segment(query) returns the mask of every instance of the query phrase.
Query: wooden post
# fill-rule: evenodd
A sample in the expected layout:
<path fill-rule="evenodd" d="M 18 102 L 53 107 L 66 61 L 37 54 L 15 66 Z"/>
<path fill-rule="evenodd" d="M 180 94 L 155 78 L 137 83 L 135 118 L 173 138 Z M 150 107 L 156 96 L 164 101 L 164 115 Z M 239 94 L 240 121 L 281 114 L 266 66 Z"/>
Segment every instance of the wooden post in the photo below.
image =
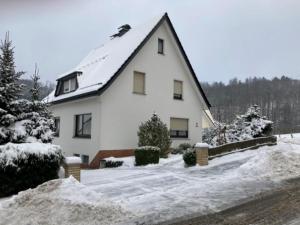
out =
<path fill-rule="evenodd" d="M 81 158 L 79 157 L 66 157 L 66 158 L 64 166 L 65 172 L 65 176 L 66 178 L 72 175 L 73 177 L 79 181 L 80 181 L 81 162 Z"/>
<path fill-rule="evenodd" d="M 204 143 L 198 143 L 195 145 L 196 153 L 196 160 L 198 165 L 203 166 L 208 165 L 208 146 L 209 148 L 208 144 Z"/>

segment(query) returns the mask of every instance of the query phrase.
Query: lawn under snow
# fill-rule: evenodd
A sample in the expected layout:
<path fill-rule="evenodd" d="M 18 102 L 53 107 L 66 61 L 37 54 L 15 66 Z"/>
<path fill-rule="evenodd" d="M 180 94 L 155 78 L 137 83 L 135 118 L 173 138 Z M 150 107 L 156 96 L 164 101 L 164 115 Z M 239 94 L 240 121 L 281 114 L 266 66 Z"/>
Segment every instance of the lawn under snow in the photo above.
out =
<path fill-rule="evenodd" d="M 300 176 L 300 135 L 293 139 L 286 136 L 281 137 L 277 146 L 267 147 L 232 154 L 210 160 L 208 166 L 202 167 L 197 166 L 185 169 L 181 155 L 172 155 L 167 159 L 162 159 L 159 165 L 150 165 L 142 167 L 134 167 L 133 157 L 123 158 L 125 164 L 119 168 L 92 170 L 82 170 L 82 185 L 72 178 L 50 181 L 34 189 L 30 189 L 10 198 L 0 202 L 0 225 L 43 224 L 47 225 L 58 224 L 149 224 L 179 217 L 193 213 L 207 213 L 221 210 L 240 203 L 247 198 L 276 186 L 283 180 Z"/>
<path fill-rule="evenodd" d="M 300 146 L 295 144 L 279 142 L 278 146 L 266 147 L 262 147 L 257 150 L 250 150 L 232 154 L 211 160 L 208 166 L 204 167 L 198 167 L 184 168 L 183 160 L 181 155 L 174 155 L 167 159 L 162 159 L 159 165 L 151 165 L 143 167 L 133 167 L 133 157 L 125 158 L 125 164 L 120 168 L 82 171 L 82 183 L 88 186 L 96 192 L 101 193 L 106 197 L 135 213 L 137 217 L 135 220 L 146 224 L 171 219 L 193 213 L 207 213 L 224 209 L 241 202 L 242 200 L 274 187 L 278 185 L 282 180 L 295 177 L 300 176 Z"/>

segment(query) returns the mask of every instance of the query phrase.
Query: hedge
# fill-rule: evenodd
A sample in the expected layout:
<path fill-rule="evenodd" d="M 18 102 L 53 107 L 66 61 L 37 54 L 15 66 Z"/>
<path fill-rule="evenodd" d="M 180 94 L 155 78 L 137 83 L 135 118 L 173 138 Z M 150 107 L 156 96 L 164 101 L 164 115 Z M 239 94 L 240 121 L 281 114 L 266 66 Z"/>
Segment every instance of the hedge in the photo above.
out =
<path fill-rule="evenodd" d="M 105 163 L 105 168 L 114 168 L 119 167 L 123 165 L 123 161 L 118 161 L 106 160 Z"/>
<path fill-rule="evenodd" d="M 0 146 L 0 197 L 10 196 L 11 195 L 30 188 L 34 188 L 39 185 L 49 180 L 58 178 L 58 171 L 64 159 L 59 146 L 48 144 L 37 143 L 31 144 L 12 144 L 10 143 L 5 145 Z"/>
<path fill-rule="evenodd" d="M 140 166 L 150 164 L 158 164 L 159 162 L 160 152 L 160 148 L 152 146 L 142 146 L 144 147 L 139 147 L 136 149 L 135 150 L 135 164 L 136 166 Z"/>

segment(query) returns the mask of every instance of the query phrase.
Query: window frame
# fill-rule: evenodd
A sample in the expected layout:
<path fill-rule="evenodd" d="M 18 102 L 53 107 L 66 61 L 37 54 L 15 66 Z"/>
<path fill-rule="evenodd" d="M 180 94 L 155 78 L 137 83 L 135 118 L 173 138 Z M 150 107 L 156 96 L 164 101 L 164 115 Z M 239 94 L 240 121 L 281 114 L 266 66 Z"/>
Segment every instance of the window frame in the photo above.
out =
<path fill-rule="evenodd" d="M 76 77 L 73 77 L 66 80 L 64 80 L 62 85 L 63 93 L 64 94 L 65 94 L 75 91 L 77 86 L 77 81 Z M 68 87 L 68 91 L 65 91 L 65 83 L 67 83 Z M 74 81 L 74 89 L 72 89 L 72 81 Z"/>
<path fill-rule="evenodd" d="M 190 119 L 186 118 L 170 117 L 170 138 L 175 139 L 188 139 L 189 137 L 189 120 Z M 172 119 L 176 119 L 185 120 L 187 121 L 187 130 L 185 131 L 185 135 L 180 135 L 180 132 L 183 132 L 180 130 L 172 130 L 177 132 L 176 133 L 175 135 L 172 134 L 171 123 Z"/>
<path fill-rule="evenodd" d="M 82 114 L 76 114 L 74 117 L 75 126 L 74 137 L 79 138 L 89 138 L 89 139 L 91 138 L 92 128 L 92 113 L 84 113 Z M 87 116 L 85 115 L 90 115 L 90 134 L 85 134 L 83 133 L 84 129 L 83 130 L 84 124 L 84 116 Z M 77 118 L 80 118 L 78 117 L 82 117 L 81 122 L 82 132 L 80 135 L 78 132 L 78 127 Z"/>
<path fill-rule="evenodd" d="M 173 82 L 173 99 L 176 100 L 183 100 L 183 81 L 179 80 L 176 80 L 176 78 Z M 177 97 L 176 98 L 175 87 L 175 83 L 177 82 L 181 83 L 181 96 Z"/>
<path fill-rule="evenodd" d="M 146 95 L 146 73 L 144 72 L 137 71 L 133 71 L 133 94 L 144 95 Z M 134 89 L 136 89 L 135 86 L 135 76 L 137 75 L 143 75 L 143 92 L 139 92 Z"/>
<path fill-rule="evenodd" d="M 158 42 L 157 51 L 158 54 L 164 55 L 164 49 L 165 51 L 164 44 L 164 39 L 160 38 L 158 38 Z M 161 50 L 160 48 L 161 46 Z"/>
<path fill-rule="evenodd" d="M 60 135 L 60 117 L 54 117 L 54 121 L 55 131 L 53 135 L 55 137 L 59 137 Z M 59 125 L 58 127 L 56 121 L 59 121 Z"/>

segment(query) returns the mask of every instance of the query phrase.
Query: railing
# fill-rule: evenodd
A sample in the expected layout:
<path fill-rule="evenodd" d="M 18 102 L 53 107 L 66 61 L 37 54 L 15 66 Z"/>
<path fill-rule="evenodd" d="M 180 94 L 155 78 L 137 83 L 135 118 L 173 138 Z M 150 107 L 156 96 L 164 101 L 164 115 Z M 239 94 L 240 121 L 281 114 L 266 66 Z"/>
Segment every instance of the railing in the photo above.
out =
<path fill-rule="evenodd" d="M 170 137 L 173 138 L 187 138 L 188 136 L 188 131 L 180 130 L 171 130 L 170 133 Z"/>
<path fill-rule="evenodd" d="M 258 138 L 242 141 L 231 143 L 219 146 L 212 148 L 209 149 L 209 157 L 213 157 L 218 156 L 235 151 L 239 149 L 243 150 L 244 149 L 253 149 L 257 148 L 261 146 L 270 145 L 276 145 L 277 143 L 277 137 L 275 136 L 270 136 L 268 137 L 264 137 Z"/>

